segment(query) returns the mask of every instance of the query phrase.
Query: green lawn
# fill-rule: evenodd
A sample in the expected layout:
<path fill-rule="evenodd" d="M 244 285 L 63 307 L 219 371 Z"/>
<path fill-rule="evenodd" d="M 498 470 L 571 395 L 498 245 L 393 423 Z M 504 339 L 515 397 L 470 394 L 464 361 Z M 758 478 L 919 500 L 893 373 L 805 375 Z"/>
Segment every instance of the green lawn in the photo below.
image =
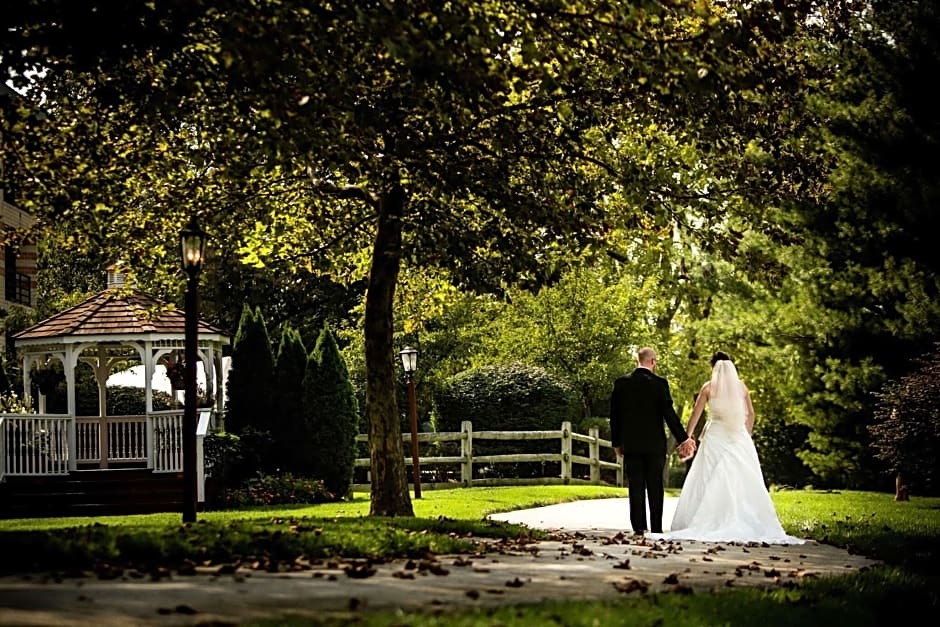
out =
<path fill-rule="evenodd" d="M 0 569 L 6 573 L 40 570 L 87 569 L 100 560 L 141 568 L 193 561 L 220 562 L 252 556 L 276 562 L 326 556 L 409 556 L 470 550 L 473 537 L 498 537 L 528 540 L 542 535 L 522 527 L 485 521 L 486 514 L 584 498 L 624 497 L 623 488 L 580 486 L 499 487 L 425 491 L 422 499 L 414 501 L 416 518 L 369 518 L 369 501 L 363 496 L 344 503 L 200 513 L 198 524 L 182 525 L 180 514 L 113 517 L 0 521 Z M 806 582 L 795 588 L 769 591 L 737 590 L 695 595 L 664 594 L 624 597 L 614 602 L 562 602 L 521 607 L 453 612 L 441 616 L 421 613 L 379 612 L 359 615 L 358 625 L 521 625 L 544 624 L 583 625 L 626 624 L 655 625 L 797 625 L 804 627 L 850 624 L 854 627 L 885 624 L 919 611 L 930 615 L 940 608 L 936 564 L 940 554 L 940 498 L 915 498 L 898 504 L 890 494 L 850 491 L 786 490 L 771 493 L 786 531 L 882 560 L 886 565 L 848 576 Z M 280 619 L 256 625 L 294 624 Z M 327 616 L 319 623 L 307 621 L 295 624 L 332 624 Z"/>

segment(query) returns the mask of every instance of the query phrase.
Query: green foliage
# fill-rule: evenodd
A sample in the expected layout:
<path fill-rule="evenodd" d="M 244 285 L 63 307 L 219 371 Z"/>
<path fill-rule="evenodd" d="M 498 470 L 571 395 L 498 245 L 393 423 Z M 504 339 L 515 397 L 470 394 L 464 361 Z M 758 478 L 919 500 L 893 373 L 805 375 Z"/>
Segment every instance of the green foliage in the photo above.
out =
<path fill-rule="evenodd" d="M 558 281 L 541 289 L 535 294 L 519 290 L 511 292 L 511 303 L 494 320 L 477 348 L 475 365 L 521 361 L 541 367 L 569 381 L 580 397 L 581 416 L 603 415 L 607 410 L 613 380 L 632 366 L 635 347 L 651 341 L 648 320 L 656 300 L 662 298 L 658 282 L 638 264 L 618 272 L 604 263 L 563 272 Z"/>
<path fill-rule="evenodd" d="M 14 391 L 4 391 L 0 393 L 0 413 L 35 413 L 30 405 L 25 403 Z"/>
<path fill-rule="evenodd" d="M 107 411 L 109 415 L 141 415 L 146 413 L 145 388 L 133 386 L 108 386 L 107 391 Z M 154 411 L 170 410 L 175 405 L 172 396 L 160 390 L 152 390 L 152 406 Z"/>
<path fill-rule="evenodd" d="M 308 468 L 312 477 L 322 479 L 327 490 L 336 498 L 344 498 L 351 487 L 356 447 L 355 438 L 358 433 L 359 418 L 356 400 L 345 362 L 340 353 L 333 334 L 329 327 L 323 327 L 309 359 L 307 370 L 303 383 L 303 402 L 310 445 L 306 451 Z"/>
<path fill-rule="evenodd" d="M 324 487 L 323 481 L 306 478 L 296 477 L 289 473 L 282 473 L 277 475 L 263 475 L 247 480 L 242 486 L 226 493 L 219 506 L 226 508 L 235 508 L 292 504 L 314 504 L 335 499 Z"/>
<path fill-rule="evenodd" d="M 576 393 L 567 382 L 541 368 L 517 362 L 504 365 L 474 368 L 451 378 L 434 395 L 436 430 L 443 432 L 459 431 L 461 422 L 471 420 L 475 430 L 537 430 L 558 429 L 563 421 L 575 421 L 579 416 L 579 403 Z"/>
<path fill-rule="evenodd" d="M 568 382 L 538 367 L 517 362 L 496 366 L 486 366 L 469 370 L 452 377 L 434 393 L 434 410 L 435 430 L 445 432 L 460 431 L 461 421 L 472 420 L 473 430 L 558 430 L 564 421 L 576 422 L 581 416 L 581 404 L 577 393 Z M 474 450 L 481 454 L 498 454 L 547 452 L 548 440 L 517 443 L 483 442 L 474 445 Z M 552 472 L 533 463 L 497 464 L 490 468 L 479 468 L 480 472 L 500 476 L 544 476 Z"/>
<path fill-rule="evenodd" d="M 270 341 L 265 323 L 259 309 L 252 309 L 246 305 L 243 310 L 237 333 L 232 346 L 232 359 L 226 388 L 228 395 L 225 420 L 227 430 L 239 435 L 249 427 L 259 430 L 271 431 L 271 414 L 274 401 L 273 375 L 274 361 Z"/>
<path fill-rule="evenodd" d="M 900 474 L 913 491 L 934 495 L 940 494 L 940 342 L 931 352 L 917 362 L 918 367 L 910 373 L 886 385 L 879 395 L 879 401 L 875 414 L 875 422 L 870 428 L 877 457 L 886 464 L 891 474 Z"/>
<path fill-rule="evenodd" d="M 6 394 L 12 390 L 12 384 L 7 373 L 7 358 L 5 352 L 0 348 L 0 394 Z"/>
<path fill-rule="evenodd" d="M 311 443 L 304 410 L 304 400 L 303 385 L 307 366 L 308 356 L 299 333 L 287 325 L 283 330 L 274 368 L 274 396 L 272 400 L 276 407 L 271 418 L 271 431 L 280 471 L 302 476 L 309 468 L 308 459 Z"/>
<path fill-rule="evenodd" d="M 247 426 L 240 434 L 236 435 L 229 432 L 208 433 L 204 440 L 204 450 L 207 480 L 207 504 L 211 507 L 218 507 L 228 503 L 232 492 L 243 487 L 251 480 L 260 476 L 269 460 L 278 458 L 273 438 L 270 432 Z"/>

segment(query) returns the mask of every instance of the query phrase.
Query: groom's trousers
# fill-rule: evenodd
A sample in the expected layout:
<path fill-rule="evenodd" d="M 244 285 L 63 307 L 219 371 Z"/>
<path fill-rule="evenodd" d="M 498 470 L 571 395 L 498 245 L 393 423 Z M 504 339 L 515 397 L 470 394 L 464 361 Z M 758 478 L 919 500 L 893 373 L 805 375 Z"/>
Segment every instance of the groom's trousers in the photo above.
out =
<path fill-rule="evenodd" d="M 624 470 L 627 478 L 631 525 L 634 532 L 650 531 L 654 533 L 662 533 L 662 523 L 664 504 L 664 489 L 663 474 L 665 463 L 665 454 L 656 454 L 624 453 Z M 647 496 L 649 503 L 650 525 L 647 525 Z"/>

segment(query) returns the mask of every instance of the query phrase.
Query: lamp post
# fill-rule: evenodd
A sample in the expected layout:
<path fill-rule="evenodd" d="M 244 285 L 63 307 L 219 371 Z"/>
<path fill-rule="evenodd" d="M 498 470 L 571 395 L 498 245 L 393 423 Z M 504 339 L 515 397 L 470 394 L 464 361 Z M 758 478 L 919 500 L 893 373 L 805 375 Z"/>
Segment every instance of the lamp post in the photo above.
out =
<path fill-rule="evenodd" d="M 197 505 L 196 442 L 197 377 L 196 368 L 198 345 L 198 276 L 202 268 L 207 235 L 198 225 L 194 215 L 187 226 L 180 233 L 180 247 L 182 268 L 187 273 L 187 285 L 185 303 L 185 350 L 184 355 L 185 377 L 185 400 L 182 430 L 183 460 L 183 522 L 195 522 Z"/>
<path fill-rule="evenodd" d="M 417 431 L 417 412 L 414 374 L 416 369 L 418 351 L 412 347 L 406 346 L 400 353 L 403 365 L 407 378 L 407 387 L 411 434 L 411 441 L 414 493 L 416 499 L 421 499 L 421 489 Z"/>

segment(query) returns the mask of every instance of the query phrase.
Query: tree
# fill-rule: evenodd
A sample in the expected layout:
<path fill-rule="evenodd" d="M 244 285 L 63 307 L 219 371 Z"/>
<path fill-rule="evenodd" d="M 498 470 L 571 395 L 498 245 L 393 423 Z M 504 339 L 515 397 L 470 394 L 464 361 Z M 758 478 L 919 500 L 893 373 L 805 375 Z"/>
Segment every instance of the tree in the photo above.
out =
<path fill-rule="evenodd" d="M 924 494 L 936 494 L 940 485 L 940 405 L 940 343 L 936 343 L 932 351 L 918 360 L 918 367 L 898 380 L 889 382 L 879 394 L 874 424 L 870 425 L 876 455 L 897 478 L 896 499 L 905 501 L 908 486 Z"/>
<path fill-rule="evenodd" d="M 226 387 L 228 394 L 225 417 L 226 430 L 239 435 L 251 428 L 260 431 L 272 431 L 271 417 L 272 406 L 276 403 L 273 385 L 273 373 L 274 365 L 270 340 L 260 310 L 245 306 L 232 347 L 232 360 Z"/>
<path fill-rule="evenodd" d="M 312 476 L 323 481 L 327 491 L 337 497 L 344 497 L 351 487 L 356 449 L 355 438 L 358 433 L 359 415 L 354 393 L 348 377 L 347 369 L 330 327 L 324 327 L 320 334 L 310 359 L 303 386 L 305 412 L 310 445 L 306 453 Z"/>
<path fill-rule="evenodd" d="M 283 329 L 274 367 L 274 397 L 271 402 L 276 406 L 271 418 L 272 444 L 282 470 L 298 476 L 307 475 L 310 440 L 304 409 L 304 380 L 307 368 L 308 356 L 299 333 L 288 326 Z"/>
<path fill-rule="evenodd" d="M 346 281 L 367 280 L 364 333 L 365 393 L 373 476 L 371 514 L 411 514 L 395 399 L 394 296 L 402 263 L 446 268 L 458 286 L 500 292 L 513 284 L 534 288 L 556 277 L 571 251 L 603 238 L 617 225 L 657 233 L 656 217 L 672 213 L 668 198 L 723 214 L 733 185 L 704 188 L 702 170 L 712 167 L 717 183 L 746 182 L 760 167 L 753 150 L 742 155 L 724 134 L 728 120 L 758 118 L 760 74 L 777 59 L 759 33 L 786 36 L 770 3 L 723 4 L 638 2 L 567 8 L 551 0 L 459 0 L 428 10 L 424 2 L 309 3 L 305 2 L 166 2 L 124 7 L 114 18 L 128 28 L 112 39 L 96 43 L 102 7 L 94 1 L 78 7 L 50 0 L 4 12 L 3 70 L 50 111 L 41 121 L 4 129 L 24 177 L 23 203 L 85 251 L 107 246 L 148 282 L 169 288 L 168 264 L 149 261 L 171 257 L 173 237 L 192 212 L 214 233 L 221 248 L 239 251 L 243 261 L 289 273 L 316 270 Z M 751 89 L 738 99 L 738 83 L 746 79 Z M 39 134 L 41 152 L 25 148 Z"/>

